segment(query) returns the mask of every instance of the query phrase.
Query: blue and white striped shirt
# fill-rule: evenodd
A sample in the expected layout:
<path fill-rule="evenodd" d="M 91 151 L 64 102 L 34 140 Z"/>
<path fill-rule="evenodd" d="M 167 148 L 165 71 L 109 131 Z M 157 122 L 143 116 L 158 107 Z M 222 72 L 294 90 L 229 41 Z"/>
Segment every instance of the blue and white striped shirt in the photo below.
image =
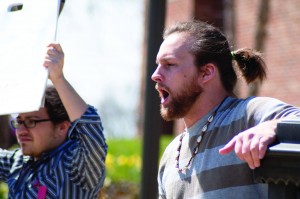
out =
<path fill-rule="evenodd" d="M 34 161 L 32 157 L 23 156 L 20 149 L 11 151 L 0 149 L 0 180 L 7 183 L 9 188 L 8 198 L 29 199 L 34 199 L 38 198 L 38 192 L 46 189 L 46 199 L 94 198 L 97 198 L 99 190 L 103 185 L 105 177 L 105 159 L 107 151 L 107 147 L 103 133 L 103 129 L 101 121 L 95 109 L 90 106 L 80 119 L 73 122 L 68 133 L 68 140 L 63 144 L 54 150 L 45 154 L 38 161 Z"/>

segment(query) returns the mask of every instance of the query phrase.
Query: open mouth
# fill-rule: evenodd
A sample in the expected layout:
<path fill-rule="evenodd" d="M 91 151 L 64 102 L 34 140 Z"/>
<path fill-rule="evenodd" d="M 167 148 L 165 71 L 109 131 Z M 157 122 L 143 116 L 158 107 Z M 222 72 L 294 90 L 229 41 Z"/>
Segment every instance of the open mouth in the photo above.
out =
<path fill-rule="evenodd" d="M 167 101 L 170 94 L 169 93 L 166 89 L 163 88 L 159 88 L 158 90 L 161 100 L 161 104 L 166 104 Z"/>

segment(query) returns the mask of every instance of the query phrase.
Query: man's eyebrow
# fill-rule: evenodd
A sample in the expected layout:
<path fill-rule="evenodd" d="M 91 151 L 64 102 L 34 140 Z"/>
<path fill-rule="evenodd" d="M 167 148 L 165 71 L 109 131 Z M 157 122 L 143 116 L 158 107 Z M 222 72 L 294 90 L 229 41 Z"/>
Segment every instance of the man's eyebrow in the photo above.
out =
<path fill-rule="evenodd" d="M 166 56 L 167 57 L 163 57 L 159 59 L 161 63 L 162 62 L 168 62 L 169 60 L 176 59 L 174 57 Z M 156 61 L 156 64 L 158 64 L 158 58 Z"/>

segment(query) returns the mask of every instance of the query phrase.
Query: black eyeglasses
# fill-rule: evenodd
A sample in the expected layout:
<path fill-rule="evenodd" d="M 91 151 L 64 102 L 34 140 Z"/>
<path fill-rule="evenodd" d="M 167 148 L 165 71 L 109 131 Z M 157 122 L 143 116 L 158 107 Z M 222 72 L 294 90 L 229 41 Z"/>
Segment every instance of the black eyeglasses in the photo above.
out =
<path fill-rule="evenodd" d="M 23 123 L 25 127 L 28 128 L 34 128 L 36 125 L 36 123 L 48 121 L 51 121 L 51 119 L 44 119 L 38 120 L 28 119 L 23 120 L 25 121 L 19 120 L 11 120 L 11 124 L 14 129 L 16 129 L 20 128 L 20 127 Z"/>

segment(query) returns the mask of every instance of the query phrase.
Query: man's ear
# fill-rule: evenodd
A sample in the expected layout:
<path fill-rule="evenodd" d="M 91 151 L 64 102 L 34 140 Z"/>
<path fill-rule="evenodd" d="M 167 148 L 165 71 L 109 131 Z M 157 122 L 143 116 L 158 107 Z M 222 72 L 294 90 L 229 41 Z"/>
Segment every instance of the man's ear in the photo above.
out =
<path fill-rule="evenodd" d="M 202 83 L 205 83 L 212 79 L 216 74 L 217 68 L 215 64 L 211 63 L 208 63 L 204 65 L 201 69 L 201 70 L 200 74 Z"/>
<path fill-rule="evenodd" d="M 57 126 L 59 133 L 63 135 L 66 135 L 71 125 L 72 124 L 68 121 L 64 121 L 64 122 L 59 123 Z"/>

